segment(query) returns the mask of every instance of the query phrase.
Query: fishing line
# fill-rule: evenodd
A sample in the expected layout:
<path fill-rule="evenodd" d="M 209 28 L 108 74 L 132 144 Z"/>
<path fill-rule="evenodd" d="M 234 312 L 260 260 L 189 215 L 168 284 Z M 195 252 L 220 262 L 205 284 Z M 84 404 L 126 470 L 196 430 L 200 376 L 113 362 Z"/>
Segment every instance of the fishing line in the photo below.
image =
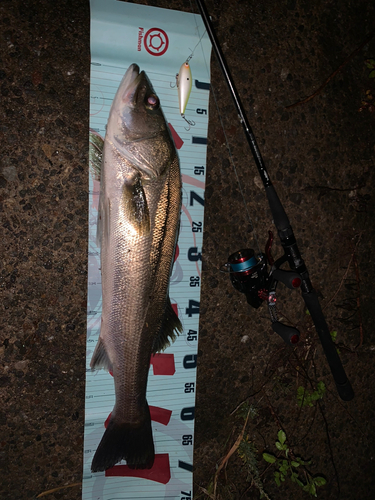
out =
<path fill-rule="evenodd" d="M 233 168 L 238 185 L 241 196 L 244 204 L 247 216 L 253 235 L 254 242 L 255 242 L 258 249 L 259 254 L 261 254 L 260 246 L 258 240 L 257 234 L 247 206 L 246 199 L 242 187 L 235 164 L 233 156 L 228 139 L 221 114 L 219 108 L 217 99 L 213 84 L 210 81 L 210 87 L 219 119 L 221 127 L 223 131 L 230 162 Z M 209 75 L 209 68 L 205 56 L 204 52 L 202 47 L 202 53 L 207 72 Z M 195 50 L 200 43 L 207 30 L 205 31 L 194 48 L 193 52 L 188 60 L 190 60 Z M 194 14 L 194 18 L 198 35 L 199 37 L 199 29 L 196 18 L 198 14 Z M 229 272 L 229 270 L 226 271 L 222 270 L 223 266 L 222 265 L 219 272 Z M 193 8 L 192 4 L 190 0 L 190 4 L 193 13 Z"/>
<path fill-rule="evenodd" d="M 206 34 L 207 30 L 205 30 L 203 34 L 199 39 L 193 50 L 192 50 L 190 55 L 186 60 L 187 63 L 191 60 L 193 56 L 196 49 L 200 43 L 205 34 Z M 197 25 L 196 18 L 195 19 L 196 14 L 194 14 L 194 18 L 196 25 L 198 33 L 199 36 L 199 29 Z"/>

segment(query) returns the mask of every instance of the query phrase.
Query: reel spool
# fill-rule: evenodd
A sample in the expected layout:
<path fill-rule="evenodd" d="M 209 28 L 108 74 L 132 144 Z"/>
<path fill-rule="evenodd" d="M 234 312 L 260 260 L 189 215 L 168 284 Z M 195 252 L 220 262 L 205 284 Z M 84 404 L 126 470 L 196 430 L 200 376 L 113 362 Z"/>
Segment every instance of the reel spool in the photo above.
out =
<path fill-rule="evenodd" d="M 262 304 L 264 299 L 261 297 L 262 291 L 267 289 L 268 278 L 267 265 L 265 255 L 261 254 L 256 257 L 253 249 L 243 249 L 232 254 L 228 259 L 228 263 L 230 267 L 230 278 L 233 285 L 238 291 L 245 294 L 249 305 L 257 309 Z"/>

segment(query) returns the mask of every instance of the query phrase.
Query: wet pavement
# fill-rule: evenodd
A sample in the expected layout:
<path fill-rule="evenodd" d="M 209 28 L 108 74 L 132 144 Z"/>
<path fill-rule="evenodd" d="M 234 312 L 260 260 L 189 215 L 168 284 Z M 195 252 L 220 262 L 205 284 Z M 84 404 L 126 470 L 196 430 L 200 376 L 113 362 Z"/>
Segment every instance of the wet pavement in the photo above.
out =
<path fill-rule="evenodd" d="M 276 455 L 277 431 L 283 427 L 292 455 L 310 461 L 300 478 L 323 474 L 328 483 L 318 489 L 318 499 L 374 499 L 374 364 L 375 342 L 372 301 L 374 268 L 374 112 L 372 105 L 375 86 L 364 61 L 375 57 L 375 37 L 358 51 L 311 101 L 286 109 L 314 93 L 374 29 L 375 10 L 372 2 L 330 1 L 325 2 L 238 0 L 234 2 L 206 1 L 220 42 L 271 177 L 288 214 L 332 333 L 337 332 L 336 343 L 357 397 L 350 403 L 340 401 L 310 318 L 298 293 L 278 290 L 280 315 L 301 330 L 301 340 L 294 350 L 273 333 L 266 308 L 250 309 L 245 296 L 234 290 L 227 275 L 218 271 L 230 254 L 242 248 L 264 249 L 269 230 L 273 230 L 272 218 L 257 171 L 219 67 L 212 57 L 212 82 L 217 105 L 211 95 L 208 145 L 194 467 L 195 494 L 202 499 L 218 464 L 239 436 L 244 420 L 231 413 L 244 401 L 255 409 L 245 429 L 255 460 L 251 474 L 236 451 L 219 477 L 217 487 L 218 499 L 259 499 L 258 488 L 250 482 L 257 469 L 269 498 L 299 499 L 310 496 L 289 479 L 277 488 L 273 471 L 262 458 L 264 451 Z M 90 72 L 89 3 L 74 1 L 5 1 L 0 3 L 0 38 L 1 146 L 0 161 L 1 253 L 0 420 L 1 499 L 31 499 L 43 491 L 82 481 L 86 321 L 89 85 Z M 301 409 L 297 403 L 298 386 L 314 392 L 322 381 L 327 388 L 321 400 Z M 248 220 L 219 119 L 220 113 L 252 223 Z M 192 12 L 190 1 L 138 2 Z M 81 499 L 79 485 L 45 497 L 60 499 Z M 272 253 L 281 255 L 281 244 L 274 242 Z"/>

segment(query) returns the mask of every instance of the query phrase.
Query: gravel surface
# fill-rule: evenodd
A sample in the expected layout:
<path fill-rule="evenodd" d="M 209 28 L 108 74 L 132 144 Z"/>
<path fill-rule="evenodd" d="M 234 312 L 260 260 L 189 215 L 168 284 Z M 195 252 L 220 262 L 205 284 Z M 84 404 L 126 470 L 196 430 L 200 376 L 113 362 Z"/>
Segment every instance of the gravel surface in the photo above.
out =
<path fill-rule="evenodd" d="M 375 57 L 375 36 L 357 52 L 313 99 L 290 109 L 286 108 L 314 93 L 374 29 L 375 10 L 372 1 L 240 0 L 229 2 L 207 0 L 207 6 L 271 177 L 288 214 L 331 330 L 337 332 L 336 343 L 357 397 L 348 404 L 339 399 L 317 336 L 298 292 L 278 290 L 281 314 L 301 330 L 301 342 L 292 350 L 272 331 L 266 307 L 253 310 L 219 270 L 233 251 L 255 246 L 254 233 L 262 250 L 274 225 L 263 189 L 229 93 L 214 57 L 212 61 L 212 81 L 217 107 L 211 93 L 206 189 L 194 470 L 195 495 L 203 499 L 218 464 L 238 438 L 245 421 L 232 413 L 243 402 L 255 409 L 244 432 L 252 446 L 254 462 L 250 473 L 236 451 L 217 480 L 218 499 L 258 499 L 256 468 L 269 498 L 294 500 L 310 497 L 289 479 L 278 488 L 274 480 L 275 465 L 268 468 L 262 453 L 278 454 L 275 444 L 278 429 L 284 429 L 292 456 L 311 462 L 305 468 L 310 474 L 324 476 L 328 484 L 317 489 L 320 499 L 368 500 L 375 498 L 374 449 L 374 364 L 375 342 L 372 299 L 374 268 L 374 106 L 375 86 L 364 60 Z M 1 464 L 0 497 L 4 500 L 32 499 L 45 490 L 82 482 L 86 323 L 89 89 L 90 67 L 90 3 L 77 1 L 5 0 L 0 3 L 0 100 L 2 148 L 0 154 L 1 265 L 0 396 L 0 456 Z M 301 385 L 312 393 L 320 380 L 327 387 L 322 399 L 300 409 L 296 391 Z M 220 122 L 219 109 L 254 229 L 248 221 Z M 187 11 L 198 10 L 186 0 L 139 3 Z M 52 499 L 81 499 L 79 485 L 45 496 Z M 274 242 L 273 255 L 282 255 L 281 244 Z M 305 481 L 308 472 L 299 475 Z"/>

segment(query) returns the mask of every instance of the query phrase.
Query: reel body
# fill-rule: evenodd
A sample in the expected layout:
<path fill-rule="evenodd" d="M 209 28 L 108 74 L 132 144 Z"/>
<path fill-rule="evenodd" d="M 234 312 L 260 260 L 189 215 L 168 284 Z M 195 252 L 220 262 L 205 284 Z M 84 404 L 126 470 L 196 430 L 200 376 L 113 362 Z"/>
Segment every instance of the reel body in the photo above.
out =
<path fill-rule="evenodd" d="M 267 302 L 272 324 L 272 328 L 287 344 L 292 345 L 296 344 L 299 340 L 300 332 L 294 327 L 283 324 L 279 321 L 276 306 L 276 289 L 279 281 L 289 288 L 294 289 L 300 287 L 302 280 L 300 275 L 293 271 L 287 271 L 279 268 L 287 260 L 284 256 L 274 262 L 270 251 L 273 237 L 271 232 L 266 247 L 266 254 L 261 253 L 256 255 L 253 249 L 242 249 L 230 255 L 226 265 L 230 270 L 230 279 L 234 288 L 245 295 L 250 306 L 257 309 L 265 302 Z M 270 264 L 271 268 L 269 272 L 267 264 Z"/>
<path fill-rule="evenodd" d="M 267 289 L 269 279 L 265 255 L 261 254 L 256 257 L 253 249 L 244 249 L 234 253 L 227 259 L 231 269 L 230 278 L 233 286 L 239 291 L 245 294 L 249 305 L 257 309 L 262 305 L 264 299 L 260 297 L 260 291 Z"/>

